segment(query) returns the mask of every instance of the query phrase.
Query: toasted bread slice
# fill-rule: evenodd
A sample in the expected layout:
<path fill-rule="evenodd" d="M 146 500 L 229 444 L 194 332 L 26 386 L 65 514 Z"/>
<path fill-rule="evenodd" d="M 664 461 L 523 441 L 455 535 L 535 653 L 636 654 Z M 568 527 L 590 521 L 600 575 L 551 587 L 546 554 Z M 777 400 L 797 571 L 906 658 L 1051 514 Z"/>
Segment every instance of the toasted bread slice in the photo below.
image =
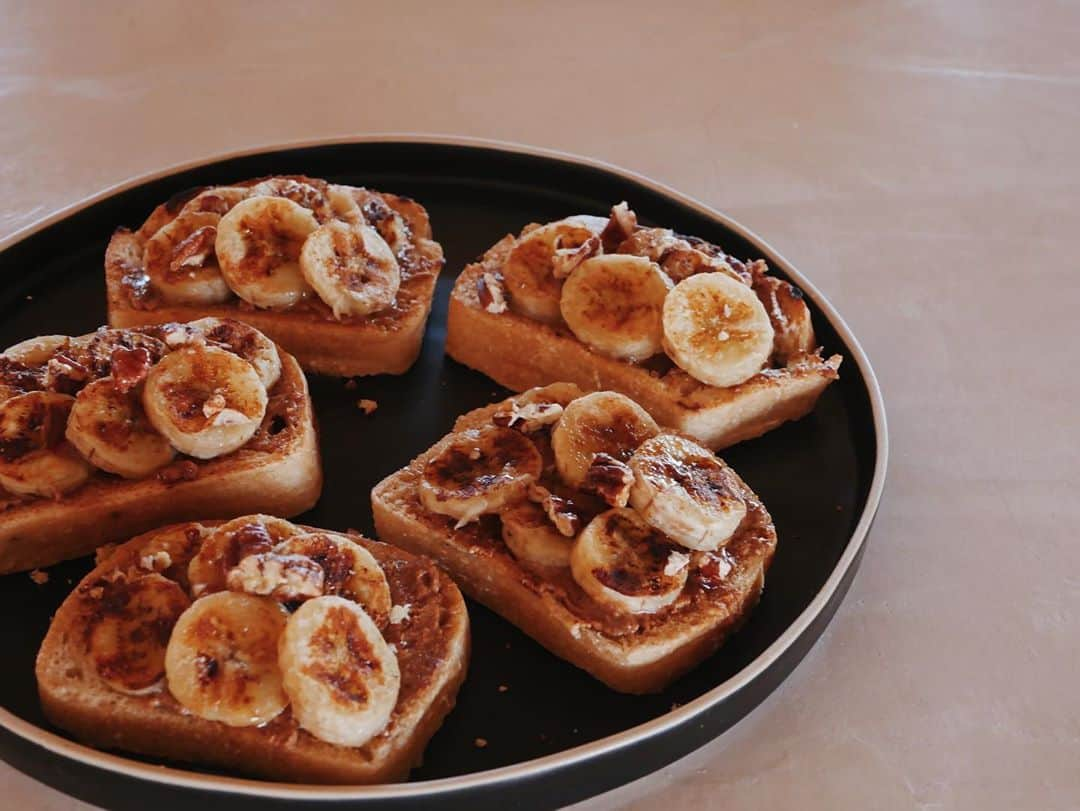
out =
<path fill-rule="evenodd" d="M 295 358 L 279 350 L 281 372 L 279 380 L 271 387 L 265 416 L 256 434 L 240 450 L 205 461 L 184 458 L 143 479 L 124 479 L 96 470 L 83 485 L 57 499 L 13 495 L 0 489 L 0 574 L 42 567 L 92 553 L 98 547 L 169 522 L 200 516 L 223 518 L 251 512 L 266 512 L 289 517 L 313 507 L 322 490 L 322 472 L 313 411 L 305 378 Z"/>
<path fill-rule="evenodd" d="M 427 211 L 412 199 L 395 195 L 356 190 L 379 198 L 407 223 L 410 231 L 409 249 L 397 258 L 401 269 L 401 284 L 392 307 L 369 315 L 336 318 L 330 308 L 314 295 L 286 310 L 258 309 L 234 296 L 222 304 L 202 305 L 167 303 L 156 294 L 143 270 L 143 251 L 147 240 L 163 226 L 174 220 L 187 201 L 204 189 L 195 189 L 178 195 L 156 208 L 139 230 L 117 229 L 110 241 L 104 258 L 109 323 L 120 328 L 192 320 L 205 316 L 239 319 L 259 329 L 296 357 L 306 371 L 335 376 L 352 376 L 405 373 L 418 356 L 438 277 L 444 262 L 441 245 L 433 240 Z M 313 178 L 294 177 L 301 181 L 326 184 Z M 236 186 L 249 186 L 257 181 L 246 181 Z"/>
<path fill-rule="evenodd" d="M 446 353 L 457 361 L 483 373 L 515 392 L 560 381 L 572 382 L 587 390 L 613 390 L 626 394 L 648 410 L 659 423 L 686 434 L 715 450 L 762 434 L 810 412 L 824 389 L 839 376 L 840 355 L 822 359 L 819 348 L 784 359 L 783 365 L 774 364 L 745 381 L 730 387 L 709 386 L 692 377 L 661 354 L 637 364 L 601 355 L 576 338 L 564 324 L 552 325 L 519 314 L 510 309 L 480 301 L 481 278 L 498 279 L 517 238 L 510 234 L 487 251 L 478 261 L 467 266 L 457 279 L 449 302 Z M 753 273 L 760 277 L 764 263 L 753 263 Z M 768 276 L 771 282 L 787 285 Z"/>
<path fill-rule="evenodd" d="M 137 537 L 117 548 L 79 584 L 56 613 L 37 658 L 36 674 L 43 710 L 50 721 L 92 747 L 133 752 L 152 757 L 223 768 L 271 780 L 319 783 L 377 783 L 401 780 L 420 762 L 425 745 L 454 705 L 466 669 L 469 647 L 468 617 L 461 594 L 452 582 L 431 562 L 395 548 L 357 536 L 351 539 L 365 547 L 383 568 L 393 603 L 404 614 L 381 629 L 386 642 L 395 647 L 401 676 L 400 691 L 390 719 L 384 730 L 359 748 L 325 743 L 299 726 L 289 707 L 265 725 L 236 727 L 205 719 L 184 709 L 164 685 L 146 695 L 122 694 L 101 679 L 88 651 L 88 625 L 101 605 L 94 592 L 112 572 L 145 569 L 150 562 L 143 552 L 168 531 L 192 528 L 187 556 L 177 555 L 175 545 L 165 576 L 175 580 L 216 521 L 169 526 Z"/>
<path fill-rule="evenodd" d="M 426 510 L 418 495 L 425 465 L 466 431 L 491 426 L 495 413 L 509 410 L 515 402 L 570 402 L 582 393 L 574 384 L 554 384 L 465 414 L 457 420 L 451 433 L 400 471 L 381 481 L 372 492 L 374 519 L 380 539 L 434 559 L 448 571 L 466 594 L 508 619 L 556 655 L 585 670 L 614 689 L 626 693 L 656 692 L 709 656 L 743 622 L 758 599 L 777 543 L 775 529 L 766 508 L 741 479 L 733 478 L 748 510 L 745 520 L 725 548 L 724 558 L 731 568 L 724 577 L 710 579 L 702 569 L 691 573 L 682 595 L 672 606 L 655 614 L 630 614 L 612 611 L 586 595 L 566 569 L 538 571 L 521 564 L 502 541 L 499 517 L 484 514 L 479 521 L 455 529 L 455 519 Z"/>

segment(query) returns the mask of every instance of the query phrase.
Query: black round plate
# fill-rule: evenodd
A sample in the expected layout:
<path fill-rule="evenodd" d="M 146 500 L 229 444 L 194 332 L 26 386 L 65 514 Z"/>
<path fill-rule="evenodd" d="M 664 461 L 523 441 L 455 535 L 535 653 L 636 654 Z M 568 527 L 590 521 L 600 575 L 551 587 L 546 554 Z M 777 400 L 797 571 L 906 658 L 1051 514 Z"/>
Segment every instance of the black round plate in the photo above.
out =
<path fill-rule="evenodd" d="M 743 629 L 714 656 L 658 696 L 620 696 L 547 651 L 480 605 L 470 604 L 474 644 L 471 665 L 456 708 L 430 743 L 423 764 L 405 785 L 378 787 L 310 787 L 258 781 L 87 749 L 50 727 L 39 709 L 33 672 L 36 651 L 55 609 L 92 564 L 86 559 L 53 567 L 48 584 L 36 586 L 25 573 L 0 578 L 0 648 L 6 655 L 0 674 L 0 755 L 14 766 L 72 795 L 115 808 L 192 807 L 194 803 L 228 800 L 231 807 L 258 807 L 302 800 L 487 807 L 512 800 L 520 808 L 558 805 L 608 789 L 656 769 L 714 738 L 757 705 L 799 662 L 827 624 L 854 575 L 883 484 L 886 449 L 883 406 L 868 362 L 844 324 L 814 288 L 753 235 L 715 212 L 644 178 L 568 156 L 478 142 L 413 139 L 375 139 L 264 150 L 186 167 L 123 185 L 19 235 L 1 253 L 0 346 L 42 333 L 87 333 L 105 321 L 102 256 L 114 227 L 139 225 L 155 205 L 182 189 L 268 174 L 301 173 L 413 196 L 426 206 L 447 259 L 420 359 L 406 376 L 366 378 L 351 392 L 337 379 L 312 377 L 311 387 L 321 431 L 327 485 L 318 506 L 300 519 L 314 525 L 373 533 L 368 493 L 374 485 L 445 434 L 458 414 L 506 395 L 496 384 L 443 356 L 447 299 L 457 271 L 497 240 L 530 221 L 546 221 L 577 212 L 605 214 L 614 201 L 628 200 L 644 223 L 662 224 L 716 242 L 738 257 L 762 258 L 806 290 L 824 350 L 845 355 L 840 381 L 826 391 L 813 415 L 723 454 L 763 499 L 774 517 L 780 540 L 762 600 Z M 354 405 L 360 396 L 378 400 L 378 412 L 367 418 Z"/>

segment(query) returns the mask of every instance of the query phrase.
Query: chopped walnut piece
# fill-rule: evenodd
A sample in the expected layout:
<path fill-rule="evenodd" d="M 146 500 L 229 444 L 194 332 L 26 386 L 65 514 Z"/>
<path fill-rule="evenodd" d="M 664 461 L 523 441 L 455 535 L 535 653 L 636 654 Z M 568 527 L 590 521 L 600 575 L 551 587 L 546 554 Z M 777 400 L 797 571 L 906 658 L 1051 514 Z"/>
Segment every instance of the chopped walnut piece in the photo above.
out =
<path fill-rule="evenodd" d="M 202 267 L 213 253 L 217 234 L 216 227 L 209 225 L 195 230 L 175 247 L 168 269 L 168 273 L 174 276 L 183 274 L 190 269 Z"/>
<path fill-rule="evenodd" d="M 205 417 L 212 418 L 227 408 L 227 400 L 222 392 L 219 390 L 213 393 L 203 404 L 202 411 Z"/>
<path fill-rule="evenodd" d="M 37 585 L 45 585 L 49 580 L 49 573 L 38 569 L 34 569 L 29 574 L 30 579 Z"/>
<path fill-rule="evenodd" d="M 150 353 L 143 347 L 132 349 L 117 347 L 112 353 L 110 359 L 110 372 L 114 386 L 119 393 L 124 394 L 130 391 L 140 384 L 147 376 L 153 363 Z"/>
<path fill-rule="evenodd" d="M 494 314 L 500 314 L 507 310 L 505 290 L 501 278 L 493 273 L 485 272 L 477 280 L 477 293 L 481 306 L 487 311 Z"/>
<path fill-rule="evenodd" d="M 599 236 L 605 252 L 613 252 L 625 240 L 632 235 L 637 225 L 636 215 L 629 207 L 625 200 L 612 208 L 609 221 Z"/>
<path fill-rule="evenodd" d="M 197 464 L 191 460 L 181 460 L 161 469 L 157 473 L 157 478 L 166 483 L 174 483 L 193 480 L 197 478 L 199 470 Z"/>
<path fill-rule="evenodd" d="M 668 577 L 671 577 L 686 569 L 690 562 L 691 558 L 689 554 L 672 550 L 664 567 L 663 574 Z"/>
<path fill-rule="evenodd" d="M 212 425 L 219 426 L 234 424 L 241 424 L 247 422 L 249 418 L 240 411 L 233 409 L 225 408 L 215 414 L 212 418 Z"/>
<path fill-rule="evenodd" d="M 288 602 L 322 596 L 324 592 L 325 573 L 322 567 L 309 557 L 302 555 L 275 554 L 271 551 L 249 555 L 241 559 L 237 565 L 228 572 L 226 580 L 229 590 L 270 597 Z"/>
<path fill-rule="evenodd" d="M 371 415 L 377 410 L 378 406 L 377 401 L 370 399 L 361 399 L 356 402 L 356 407 L 366 415 Z"/>
<path fill-rule="evenodd" d="M 156 572 L 162 572 L 169 568 L 173 562 L 170 554 L 165 550 L 158 550 L 152 553 L 142 556 L 139 560 L 139 568 L 149 571 Z"/>
<path fill-rule="evenodd" d="M 593 456 L 592 463 L 585 476 L 584 488 L 596 492 L 612 507 L 625 507 L 628 502 L 630 489 L 634 480 L 633 471 L 624 463 L 607 453 L 598 453 Z"/>
<path fill-rule="evenodd" d="M 557 403 L 528 403 L 520 406 L 515 403 L 511 407 L 511 411 L 498 411 L 493 414 L 492 421 L 496 426 L 514 428 L 525 433 L 533 433 L 558 421 L 563 413 L 563 407 Z"/>
<path fill-rule="evenodd" d="M 91 378 L 90 370 L 83 364 L 61 350 L 47 361 L 44 380 L 44 386 L 48 390 L 66 394 L 74 394 Z"/>
<path fill-rule="evenodd" d="M 557 248 L 552 257 L 553 276 L 558 279 L 563 279 L 567 277 L 580 265 L 588 259 L 600 253 L 602 249 L 600 238 L 593 235 L 580 245 L 574 248 Z"/>
<path fill-rule="evenodd" d="M 580 531 L 582 527 L 582 519 L 576 511 L 576 506 L 571 500 L 557 496 L 542 486 L 534 484 L 529 487 L 528 496 L 529 500 L 540 505 L 551 524 L 564 536 L 570 538 L 575 537 Z"/>

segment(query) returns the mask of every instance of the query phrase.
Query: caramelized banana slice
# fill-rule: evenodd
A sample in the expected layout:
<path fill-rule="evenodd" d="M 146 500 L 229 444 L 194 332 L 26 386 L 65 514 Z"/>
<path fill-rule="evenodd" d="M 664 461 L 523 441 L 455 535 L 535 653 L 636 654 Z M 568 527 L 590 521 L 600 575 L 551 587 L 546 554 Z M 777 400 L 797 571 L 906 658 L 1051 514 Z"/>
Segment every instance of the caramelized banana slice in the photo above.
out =
<path fill-rule="evenodd" d="M 280 657 L 284 687 L 290 699 L 293 716 L 302 728 L 321 740 L 343 746 L 360 747 L 385 728 L 397 703 L 401 680 L 397 659 L 371 619 L 359 606 L 341 597 L 325 596 L 305 602 L 289 619 L 281 640 Z"/>
<path fill-rule="evenodd" d="M 190 213 L 214 213 L 220 217 L 227 213 L 238 203 L 250 195 L 249 189 L 242 187 L 219 186 L 204 190 L 187 202 L 182 208 L 178 216 L 183 216 Z"/>
<path fill-rule="evenodd" d="M 410 245 L 411 230 L 404 218 L 388 204 L 382 195 L 363 188 L 353 188 L 353 194 L 360 208 L 364 222 L 375 229 L 388 245 L 395 256 L 399 258 Z"/>
<path fill-rule="evenodd" d="M 791 360 L 814 350 L 816 341 L 809 310 L 801 290 L 782 280 L 766 275 L 759 275 L 754 282 L 754 291 L 764 306 L 774 330 L 773 355 L 778 363 L 785 365 Z"/>
<path fill-rule="evenodd" d="M 748 511 L 731 478 L 730 470 L 709 451 L 690 441 L 674 435 L 660 435 L 644 442 L 630 459 L 629 464 L 634 473 L 634 482 L 630 491 L 630 505 L 652 526 L 683 546 L 694 550 L 713 551 L 725 544 L 738 528 Z"/>
<path fill-rule="evenodd" d="M 683 590 L 688 577 L 687 564 L 689 559 L 631 509 L 615 508 L 595 517 L 576 540 L 571 552 L 570 564 L 573 577 L 580 587 L 596 601 L 621 611 L 636 613 L 654 613 L 673 603 Z"/>
<path fill-rule="evenodd" d="M 366 224 L 361 208 L 354 194 L 354 188 L 344 185 L 330 184 L 327 188 L 327 196 L 334 218 L 349 224 Z"/>
<path fill-rule="evenodd" d="M 170 353 L 149 371 L 143 393 L 143 405 L 151 424 L 181 452 L 199 459 L 210 459 L 233 451 L 245 444 L 255 433 L 264 417 L 268 400 L 267 393 L 253 365 L 226 350 L 210 346 L 190 345 Z"/>
<path fill-rule="evenodd" d="M 112 377 L 105 377 L 88 384 L 78 393 L 68 419 L 65 437 L 93 466 L 126 478 L 143 478 L 171 461 L 175 453 L 168 440 L 154 429 L 147 418 L 138 397 L 131 391 L 121 391 Z"/>
<path fill-rule="evenodd" d="M 534 443 L 522 434 L 509 428 L 492 427 L 481 430 L 469 430 L 426 463 L 419 489 L 420 500 L 429 511 L 459 519 L 456 528 L 460 528 L 485 513 L 497 512 L 505 506 L 524 497 L 528 487 L 541 474 L 543 461 Z"/>
<path fill-rule="evenodd" d="M 401 281 L 400 269 L 391 249 L 374 228 L 361 224 L 349 224 L 334 220 L 321 226 L 307 238 L 300 256 L 300 266 L 305 278 L 324 302 L 330 306 L 336 318 L 352 315 L 362 316 L 385 309 L 394 303 Z"/>
<path fill-rule="evenodd" d="M 569 567 L 573 539 L 564 535 L 552 524 L 541 505 L 527 499 L 500 512 L 502 539 L 515 557 L 524 564 L 542 567 Z"/>
<path fill-rule="evenodd" d="M 221 272 L 215 252 L 215 243 L 220 215 L 209 211 L 192 211 L 181 214 L 158 230 L 145 244 L 143 259 L 145 272 L 164 300 L 171 303 L 188 304 L 214 304 L 226 301 L 232 293 Z"/>
<path fill-rule="evenodd" d="M 691 276 L 678 284 L 667 296 L 663 310 L 664 347 L 672 359 L 688 374 L 706 384 L 723 387 L 736 385 L 752 377 L 764 366 L 772 352 L 774 332 L 765 309 L 751 288 L 723 273 L 711 272 Z"/>
<path fill-rule="evenodd" d="M 585 215 L 578 215 L 544 225 L 519 238 L 506 260 L 502 271 L 511 309 L 521 315 L 549 324 L 561 323 L 560 298 L 562 282 L 555 274 L 554 264 L 556 251 L 576 249 L 603 230 L 608 220 Z"/>
<path fill-rule="evenodd" d="M 392 605 L 390 590 L 385 574 L 375 558 L 367 549 L 341 534 L 320 531 L 293 536 L 274 547 L 274 554 L 304 556 L 321 566 L 324 576 L 324 594 L 342 596 L 361 605 L 379 627 L 385 627 Z"/>
<path fill-rule="evenodd" d="M 275 718 L 288 704 L 278 663 L 278 644 L 288 617 L 278 602 L 268 598 L 233 592 L 220 592 L 197 600 L 179 617 L 167 646 L 165 662 L 168 689 L 177 701 L 196 716 L 236 727 L 261 725 Z"/>
<path fill-rule="evenodd" d="M 189 323 L 185 326 L 194 330 L 208 342 L 220 345 L 252 364 L 265 388 L 270 390 L 280 377 L 281 367 L 280 355 L 274 342 L 260 331 L 242 322 L 231 319 L 221 319 L 213 317 L 206 317 Z"/>
<path fill-rule="evenodd" d="M 562 289 L 560 303 L 562 317 L 576 337 L 601 354 L 614 358 L 634 362 L 644 360 L 662 351 L 662 312 L 665 298 L 673 284 L 656 264 L 643 257 L 613 254 L 593 257 L 584 262 L 569 276 Z"/>
<path fill-rule="evenodd" d="M 140 695 L 156 690 L 164 678 L 166 650 L 171 632 L 178 619 L 191 603 L 180 586 L 160 574 L 150 573 L 131 580 L 120 579 L 97 586 L 103 592 L 97 599 L 87 638 L 88 656 L 100 678 L 114 690 L 133 695 Z"/>
<path fill-rule="evenodd" d="M 300 269 L 299 258 L 304 241 L 319 226 L 316 218 L 309 210 L 284 197 L 252 196 L 240 202 L 220 220 L 215 246 L 222 273 L 231 288 L 238 296 L 256 307 L 271 308 L 288 308 L 310 294 L 311 290 Z"/>
<path fill-rule="evenodd" d="M 6 358 L 28 366 L 38 366 L 44 364 L 54 356 L 56 352 L 67 347 L 71 340 L 67 335 L 45 335 L 24 340 L 5 349 L 1 355 Z"/>
<path fill-rule="evenodd" d="M 567 405 L 552 434 L 552 444 L 557 469 L 563 481 L 573 488 L 582 488 L 597 453 L 604 453 L 620 461 L 626 461 L 641 442 L 657 434 L 660 428 L 646 411 L 626 396 L 609 391 L 592 393 L 579 398 Z"/>
<path fill-rule="evenodd" d="M 325 222 L 334 216 L 334 210 L 326 193 L 314 185 L 296 179 L 284 177 L 275 177 L 260 182 L 251 187 L 249 193 L 249 197 L 266 196 L 286 199 L 310 211 L 320 223 Z"/>
<path fill-rule="evenodd" d="M 22 495 L 35 495 L 56 498 L 81 486 L 93 472 L 87 463 L 63 438 L 68 416 L 74 404 L 73 396 L 44 391 L 34 391 L 13 396 L 0 404 L 0 484 L 11 493 Z"/>
<path fill-rule="evenodd" d="M 205 594 L 224 590 L 227 585 L 227 574 L 249 555 L 269 552 L 279 543 L 303 532 L 299 527 L 283 519 L 272 516 L 256 514 L 233 519 L 212 530 L 188 565 L 188 577 L 192 596 L 197 598 Z"/>

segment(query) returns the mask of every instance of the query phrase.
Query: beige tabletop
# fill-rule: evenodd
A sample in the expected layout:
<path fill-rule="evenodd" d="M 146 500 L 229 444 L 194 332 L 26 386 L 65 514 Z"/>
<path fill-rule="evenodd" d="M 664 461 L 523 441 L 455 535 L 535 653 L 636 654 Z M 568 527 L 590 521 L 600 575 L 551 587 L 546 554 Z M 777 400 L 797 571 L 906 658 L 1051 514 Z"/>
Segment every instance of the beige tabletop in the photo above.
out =
<path fill-rule="evenodd" d="M 135 4 L 1 4 L 0 37 L 0 238 L 114 182 L 178 162 L 270 142 L 383 131 L 453 133 L 531 143 L 596 157 L 645 173 L 728 213 L 766 238 L 829 297 L 859 337 L 880 377 L 890 420 L 892 459 L 885 496 L 862 568 L 829 629 L 793 675 L 761 706 L 724 736 L 670 767 L 591 802 L 594 808 L 989 808 L 1080 808 L 1080 545 L 1074 538 L 1080 519 L 1076 357 L 1080 300 L 1080 6 L 1074 3 L 845 0 L 688 4 L 623 2 L 603 6 L 580 3 L 500 3 L 260 4 L 245 8 L 198 2 L 168 2 L 142 13 Z M 0 764 L 0 795 L 10 809 L 70 808 L 72 801 Z"/>

